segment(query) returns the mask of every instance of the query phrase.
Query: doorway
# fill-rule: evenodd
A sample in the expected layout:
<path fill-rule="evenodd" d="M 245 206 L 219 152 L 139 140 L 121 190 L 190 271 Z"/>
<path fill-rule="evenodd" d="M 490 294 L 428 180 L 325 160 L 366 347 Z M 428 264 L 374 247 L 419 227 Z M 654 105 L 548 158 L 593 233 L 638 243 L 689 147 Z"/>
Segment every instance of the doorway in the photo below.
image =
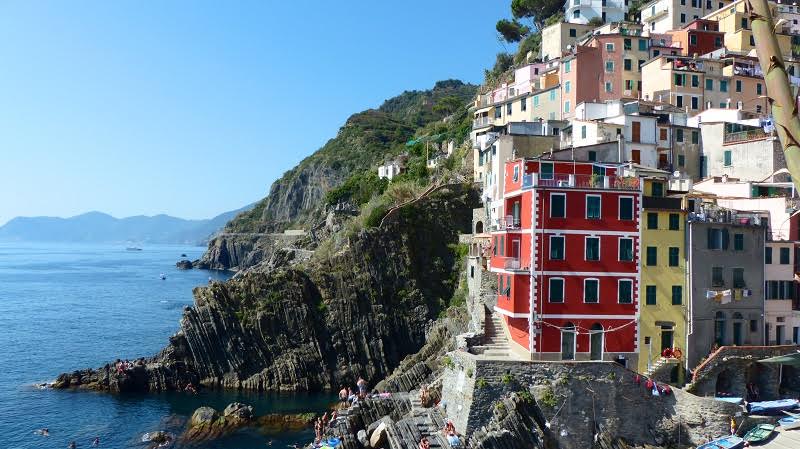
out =
<path fill-rule="evenodd" d="M 637 149 L 633 149 L 631 153 L 632 155 L 632 162 L 638 164 L 642 163 L 641 162 L 641 151 Z"/>
<path fill-rule="evenodd" d="M 661 326 L 661 353 L 668 348 L 673 348 L 674 344 L 674 331 L 672 326 Z"/>
<path fill-rule="evenodd" d="M 594 323 L 591 328 L 590 339 L 590 360 L 602 360 L 603 356 L 603 341 L 604 337 L 603 328 L 599 323 Z"/>
<path fill-rule="evenodd" d="M 733 344 L 739 346 L 743 345 L 743 317 L 741 313 L 735 312 L 733 315 Z"/>
<path fill-rule="evenodd" d="M 714 328 L 714 340 L 717 345 L 721 346 L 725 345 L 725 314 L 719 310 L 715 315 Z"/>
<path fill-rule="evenodd" d="M 784 329 L 785 329 L 784 325 L 777 325 L 775 326 L 776 336 L 776 345 L 782 345 L 784 341 Z"/>
<path fill-rule="evenodd" d="M 561 331 L 561 360 L 574 360 L 575 358 L 576 342 L 574 325 L 571 322 L 564 325 Z"/>

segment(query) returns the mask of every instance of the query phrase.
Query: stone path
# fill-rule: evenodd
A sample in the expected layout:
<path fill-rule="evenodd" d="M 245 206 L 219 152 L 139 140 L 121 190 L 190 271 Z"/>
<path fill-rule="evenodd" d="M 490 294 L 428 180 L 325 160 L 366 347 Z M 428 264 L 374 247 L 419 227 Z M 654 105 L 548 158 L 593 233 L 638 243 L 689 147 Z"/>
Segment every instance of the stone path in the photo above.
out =
<path fill-rule="evenodd" d="M 793 430 L 786 430 L 779 427 L 775 430 L 779 433 L 767 443 L 759 447 L 769 449 L 796 449 L 800 448 L 800 430 L 797 429 Z"/>
<path fill-rule="evenodd" d="M 410 415 L 413 420 L 420 437 L 427 437 L 430 444 L 431 449 L 449 449 L 450 447 L 441 431 L 444 427 L 445 423 L 445 419 L 440 409 L 434 408 L 426 408 L 421 405 L 418 395 L 415 395 L 410 398 L 412 406 Z"/>
<path fill-rule="evenodd" d="M 484 324 L 484 340 L 480 346 L 476 346 L 482 351 L 481 355 L 485 358 L 508 360 L 517 358 L 512 352 L 510 345 L 502 326 L 501 318 L 495 313 L 487 310 L 486 316 L 486 320 Z"/>

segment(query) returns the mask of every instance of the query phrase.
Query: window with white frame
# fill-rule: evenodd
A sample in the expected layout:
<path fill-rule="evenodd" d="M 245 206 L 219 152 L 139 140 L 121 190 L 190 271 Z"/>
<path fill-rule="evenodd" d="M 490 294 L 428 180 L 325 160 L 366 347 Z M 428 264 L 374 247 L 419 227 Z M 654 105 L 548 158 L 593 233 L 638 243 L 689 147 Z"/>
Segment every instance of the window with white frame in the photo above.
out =
<path fill-rule="evenodd" d="M 618 302 L 621 304 L 632 304 L 633 300 L 633 281 L 629 279 L 620 279 L 618 282 Z"/>
<path fill-rule="evenodd" d="M 601 219 L 601 195 L 586 195 L 586 219 Z"/>
<path fill-rule="evenodd" d="M 584 279 L 584 303 L 599 303 L 599 279 Z"/>
<path fill-rule="evenodd" d="M 585 260 L 590 261 L 600 261 L 600 237 L 585 237 Z"/>
<path fill-rule="evenodd" d="M 548 296 L 549 302 L 554 303 L 564 303 L 564 278 L 549 278 L 548 287 Z"/>

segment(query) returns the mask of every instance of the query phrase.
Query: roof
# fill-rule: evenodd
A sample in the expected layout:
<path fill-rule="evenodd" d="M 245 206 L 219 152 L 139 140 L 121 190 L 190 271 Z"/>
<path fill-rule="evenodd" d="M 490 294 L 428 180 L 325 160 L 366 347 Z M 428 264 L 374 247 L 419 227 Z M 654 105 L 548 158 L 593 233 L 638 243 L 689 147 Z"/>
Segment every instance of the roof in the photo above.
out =
<path fill-rule="evenodd" d="M 800 352 L 796 352 L 796 353 L 778 356 L 760 360 L 757 362 L 762 363 L 772 363 L 800 367 Z"/>

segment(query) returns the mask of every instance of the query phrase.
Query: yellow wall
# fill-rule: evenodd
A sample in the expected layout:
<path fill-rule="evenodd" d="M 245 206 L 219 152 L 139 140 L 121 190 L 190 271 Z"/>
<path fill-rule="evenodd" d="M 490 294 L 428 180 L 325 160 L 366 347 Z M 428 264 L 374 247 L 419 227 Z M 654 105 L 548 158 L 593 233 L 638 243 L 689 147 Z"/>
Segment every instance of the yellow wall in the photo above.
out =
<path fill-rule="evenodd" d="M 648 359 L 655 363 L 660 356 L 661 346 L 661 327 L 655 325 L 656 321 L 674 322 L 673 333 L 674 345 L 685 353 L 686 331 L 686 315 L 688 294 L 685 279 L 685 271 L 686 267 L 684 238 L 686 222 L 686 215 L 685 211 L 644 209 L 641 219 L 642 227 L 640 308 L 639 349 L 640 353 L 638 370 L 643 373 L 648 369 Z M 657 266 L 646 266 L 647 246 L 654 246 L 658 249 Z M 682 305 L 672 305 L 672 288 L 675 284 L 683 287 Z M 678 247 L 680 252 L 678 267 L 669 267 L 669 247 Z M 658 230 L 647 229 L 647 214 L 649 213 L 659 213 Z M 647 305 L 646 293 L 648 284 L 656 286 L 656 305 Z M 680 213 L 679 230 L 669 230 L 669 213 Z M 650 345 L 645 345 L 645 337 L 650 337 Z M 650 188 L 646 185 L 646 191 Z"/>

